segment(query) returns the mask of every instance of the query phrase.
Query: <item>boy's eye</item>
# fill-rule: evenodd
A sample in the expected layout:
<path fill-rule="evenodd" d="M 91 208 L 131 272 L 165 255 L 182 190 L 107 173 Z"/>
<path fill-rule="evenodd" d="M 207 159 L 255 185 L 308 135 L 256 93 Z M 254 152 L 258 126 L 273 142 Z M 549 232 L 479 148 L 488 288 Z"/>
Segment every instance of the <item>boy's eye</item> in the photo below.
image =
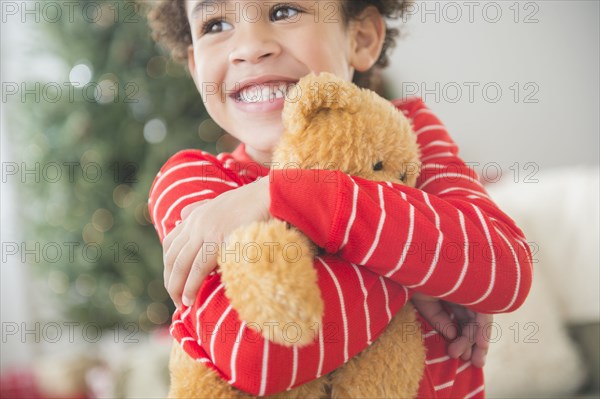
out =
<path fill-rule="evenodd" d="M 272 21 L 276 21 L 285 19 L 289 19 L 297 16 L 300 12 L 299 10 L 295 8 L 290 6 L 283 5 L 274 8 L 272 14 L 271 19 Z"/>
<path fill-rule="evenodd" d="M 203 34 L 218 33 L 224 31 L 233 29 L 232 25 L 224 21 L 220 20 L 211 20 L 213 21 L 208 21 L 202 26 L 201 31 Z"/>

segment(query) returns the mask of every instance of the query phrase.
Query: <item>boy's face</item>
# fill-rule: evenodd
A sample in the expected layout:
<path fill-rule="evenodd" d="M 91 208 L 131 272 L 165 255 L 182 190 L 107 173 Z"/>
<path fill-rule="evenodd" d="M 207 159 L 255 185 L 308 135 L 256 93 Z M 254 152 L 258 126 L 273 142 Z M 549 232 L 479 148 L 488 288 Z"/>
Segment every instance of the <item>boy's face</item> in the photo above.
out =
<path fill-rule="evenodd" d="M 267 162 L 283 131 L 281 116 L 284 100 L 283 96 L 287 87 L 309 73 L 330 72 L 346 80 L 351 80 L 355 69 L 366 70 L 372 63 L 360 46 L 366 41 L 357 25 L 344 23 L 340 0 L 303 0 L 284 3 L 259 0 L 244 1 L 224 0 L 186 0 L 186 10 L 192 33 L 193 43 L 188 50 L 189 68 L 209 114 L 224 130 L 246 144 L 246 150 L 251 157 L 260 162 Z"/>

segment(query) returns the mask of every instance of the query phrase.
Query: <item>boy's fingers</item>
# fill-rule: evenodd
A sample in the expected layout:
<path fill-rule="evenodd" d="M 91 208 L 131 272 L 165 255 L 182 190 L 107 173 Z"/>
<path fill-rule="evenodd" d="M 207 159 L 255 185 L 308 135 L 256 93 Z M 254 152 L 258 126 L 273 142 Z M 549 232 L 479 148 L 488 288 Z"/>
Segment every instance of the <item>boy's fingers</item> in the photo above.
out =
<path fill-rule="evenodd" d="M 484 314 L 478 313 L 476 319 L 479 326 L 478 332 L 476 336 L 476 346 L 486 351 L 486 354 L 489 347 L 489 341 L 490 327 L 493 321 L 493 315 L 489 314 Z"/>
<path fill-rule="evenodd" d="M 460 357 L 470 348 L 472 344 L 468 342 L 468 340 L 465 336 L 461 336 L 449 344 L 448 349 L 448 355 L 452 358 L 456 359 Z"/>
<path fill-rule="evenodd" d="M 466 361 L 470 360 L 473 348 L 475 344 L 476 336 L 479 329 L 474 319 L 470 319 L 469 321 L 463 324 L 461 329 L 462 335 L 466 340 L 467 345 L 461 357 L 462 360 Z"/>
<path fill-rule="evenodd" d="M 185 306 L 191 306 L 194 302 L 196 298 L 198 290 L 208 275 L 216 266 L 217 261 L 216 256 L 207 254 L 206 248 L 204 247 L 199 251 L 194 259 L 184 288 L 182 301 Z"/>
<path fill-rule="evenodd" d="M 461 336 L 448 346 L 448 353 L 451 358 L 460 358 L 465 361 L 471 360 L 472 364 L 477 367 L 483 367 L 489 347 L 488 332 L 488 327 L 494 319 L 492 315 L 475 312 L 461 305 L 451 304 L 450 305 L 455 316 L 455 320 L 461 327 Z"/>
<path fill-rule="evenodd" d="M 455 321 L 460 325 L 461 331 L 461 336 L 466 337 L 469 343 L 474 344 L 478 326 L 477 322 L 476 315 L 469 310 L 463 306 L 454 304 L 452 308 L 453 312 L 455 315 Z"/>
<path fill-rule="evenodd" d="M 170 248 L 170 247 L 174 241 L 180 234 L 184 227 L 184 223 L 179 223 L 179 224 L 175 226 L 163 240 L 162 244 L 164 253 L 166 253 Z"/>
<path fill-rule="evenodd" d="M 485 362 L 488 350 L 487 348 L 482 348 L 478 346 L 474 346 L 472 354 L 471 359 L 472 364 L 476 367 L 482 368 L 485 364 Z"/>
<path fill-rule="evenodd" d="M 192 244 L 188 243 L 182 249 L 175 261 L 169 278 L 167 290 L 175 304 L 179 307 L 181 303 L 181 297 L 185 283 L 191 267 L 194 257 L 198 250 L 197 246 Z"/>
<path fill-rule="evenodd" d="M 461 358 L 463 361 L 467 361 L 471 359 L 473 347 L 472 345 L 469 345 L 465 351 L 462 355 Z"/>
<path fill-rule="evenodd" d="M 457 334 L 457 329 L 446 310 L 442 306 L 441 301 L 437 300 L 434 301 L 426 300 L 413 299 L 413 303 L 424 318 L 440 333 L 447 339 L 452 340 L 456 338 Z"/>
<path fill-rule="evenodd" d="M 471 356 L 472 348 L 475 342 L 475 337 L 477 333 L 477 326 L 472 319 L 465 323 L 463 317 L 458 315 L 459 312 L 455 312 L 457 318 L 464 322 L 461 325 L 461 333 L 460 337 L 449 345 L 448 350 L 449 355 L 453 358 L 457 358 L 459 357 L 464 360 L 469 360 Z"/>
<path fill-rule="evenodd" d="M 168 249 L 164 250 L 163 254 L 163 260 L 165 271 L 168 271 L 168 273 L 171 273 L 175 262 L 177 258 L 181 252 L 188 242 L 187 235 L 179 234 L 174 240 L 171 244 Z M 165 280 L 165 284 L 169 283 L 167 278 L 167 280 Z"/>
<path fill-rule="evenodd" d="M 455 324 L 441 304 L 441 302 L 436 302 L 437 308 L 435 309 L 431 309 L 431 312 L 429 320 L 431 325 L 448 340 L 455 340 L 458 334 L 458 330 Z M 432 307 L 436 305 L 432 305 Z"/>
<path fill-rule="evenodd" d="M 183 291 L 182 301 L 185 306 L 191 306 L 194 302 L 197 292 L 202 283 L 204 279 L 204 275 L 203 268 L 204 264 L 201 259 L 205 256 L 201 248 L 200 250 L 196 255 L 192 263 L 189 275 L 185 284 Z"/>
<path fill-rule="evenodd" d="M 474 318 L 471 318 L 467 312 L 467 310 L 464 306 L 456 304 L 451 304 L 452 312 L 453 312 L 455 317 L 455 321 L 461 326 L 468 322 L 472 322 Z"/>

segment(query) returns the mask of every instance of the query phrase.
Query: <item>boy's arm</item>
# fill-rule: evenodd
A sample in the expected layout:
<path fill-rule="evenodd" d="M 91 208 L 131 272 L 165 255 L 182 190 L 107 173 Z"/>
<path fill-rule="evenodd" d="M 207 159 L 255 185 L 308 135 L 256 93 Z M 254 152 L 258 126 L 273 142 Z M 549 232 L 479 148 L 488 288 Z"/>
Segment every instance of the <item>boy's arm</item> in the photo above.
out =
<path fill-rule="evenodd" d="M 476 311 L 487 313 L 507 312 L 518 308 L 523 302 L 530 288 L 532 271 L 530 250 L 520 229 L 490 199 L 475 173 L 458 156 L 458 148 L 439 121 L 418 99 L 407 104 L 408 117 L 412 119 L 422 154 L 422 169 L 416 188 L 372 181 L 350 176 L 338 171 L 313 171 L 295 174 L 284 171 L 270 171 L 271 214 L 296 226 L 327 252 L 336 253 L 348 261 L 362 265 L 375 272 L 422 293 L 466 306 Z M 293 175 L 293 181 L 285 177 Z"/>
<path fill-rule="evenodd" d="M 150 190 L 148 204 L 151 219 L 161 242 L 182 219 L 181 212 L 188 205 L 202 201 L 210 200 L 227 191 L 240 187 L 241 183 L 235 174 L 220 166 L 219 162 L 213 155 L 197 150 L 183 150 L 172 156 L 163 166 L 157 175 Z"/>
<path fill-rule="evenodd" d="M 325 305 L 325 314 L 322 324 L 324 339 L 313 345 L 301 348 L 298 353 L 300 367 L 291 367 L 295 349 L 278 345 L 267 345 L 260 335 L 247 328 L 247 321 L 241 321 L 223 293 L 218 277 L 210 278 L 200 291 L 198 298 L 192 307 L 183 307 L 175 313 L 170 333 L 187 349 L 199 342 L 195 359 L 210 360 L 207 364 L 218 370 L 229 379 L 237 377 L 235 386 L 257 395 L 264 373 L 268 370 L 269 375 L 268 394 L 286 389 L 290 380 L 295 380 L 297 384 L 314 379 L 317 359 L 324 374 L 336 368 L 350 357 L 367 347 L 384 329 L 395 312 L 405 305 L 409 298 L 408 290 L 365 269 L 361 269 L 338 257 L 325 254 L 314 261 L 319 276 L 318 281 Z M 218 194 L 228 195 L 232 184 L 245 185 L 241 177 L 233 176 L 230 170 L 220 171 L 222 162 L 217 161 L 206 170 L 207 163 L 215 161 L 213 156 L 196 151 L 184 151 L 171 157 L 157 177 L 150 191 L 149 207 L 156 228 L 163 243 L 167 242 L 177 222 L 190 208 L 183 210 L 185 206 L 196 201 L 208 200 L 208 204 L 219 201 Z M 218 321 L 231 339 L 199 339 L 203 332 L 200 325 L 214 325 Z M 233 364 L 231 355 L 233 346 L 238 348 L 237 364 Z M 266 366 L 264 347 L 268 349 L 269 364 L 275 363 L 278 367 Z M 242 332 L 247 339 L 236 339 Z M 186 314 L 197 315 L 186 318 Z M 269 191 L 266 184 L 265 193 Z"/>
<path fill-rule="evenodd" d="M 217 265 L 218 247 L 227 234 L 240 225 L 268 217 L 268 186 L 263 183 L 260 191 L 258 184 L 244 184 L 237 174 L 227 168 L 227 155 L 220 155 L 222 160 L 198 150 L 186 150 L 176 154 L 168 160 L 159 173 L 150 191 L 149 206 L 152 220 L 163 246 L 164 278 L 165 286 L 176 306 L 181 306 L 182 299 L 185 305 L 191 305 L 203 281 Z M 233 209 L 235 218 L 226 218 L 231 214 Z M 184 219 L 186 213 L 195 217 Z M 240 202 L 240 198 L 246 198 L 246 202 Z M 264 192 L 264 196 L 259 198 L 260 192 Z"/>

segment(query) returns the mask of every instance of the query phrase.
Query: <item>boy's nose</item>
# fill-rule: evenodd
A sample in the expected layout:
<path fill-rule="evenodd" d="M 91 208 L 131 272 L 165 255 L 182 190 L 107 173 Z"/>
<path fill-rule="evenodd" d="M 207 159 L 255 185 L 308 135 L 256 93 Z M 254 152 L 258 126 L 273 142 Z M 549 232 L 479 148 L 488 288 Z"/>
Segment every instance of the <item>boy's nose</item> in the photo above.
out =
<path fill-rule="evenodd" d="M 238 29 L 237 34 L 238 38 L 233 49 L 229 55 L 229 61 L 233 64 L 238 64 L 243 62 L 247 62 L 254 64 L 262 61 L 265 59 L 278 55 L 281 51 L 281 47 L 268 28 L 259 26 L 255 23 L 245 29 Z"/>

